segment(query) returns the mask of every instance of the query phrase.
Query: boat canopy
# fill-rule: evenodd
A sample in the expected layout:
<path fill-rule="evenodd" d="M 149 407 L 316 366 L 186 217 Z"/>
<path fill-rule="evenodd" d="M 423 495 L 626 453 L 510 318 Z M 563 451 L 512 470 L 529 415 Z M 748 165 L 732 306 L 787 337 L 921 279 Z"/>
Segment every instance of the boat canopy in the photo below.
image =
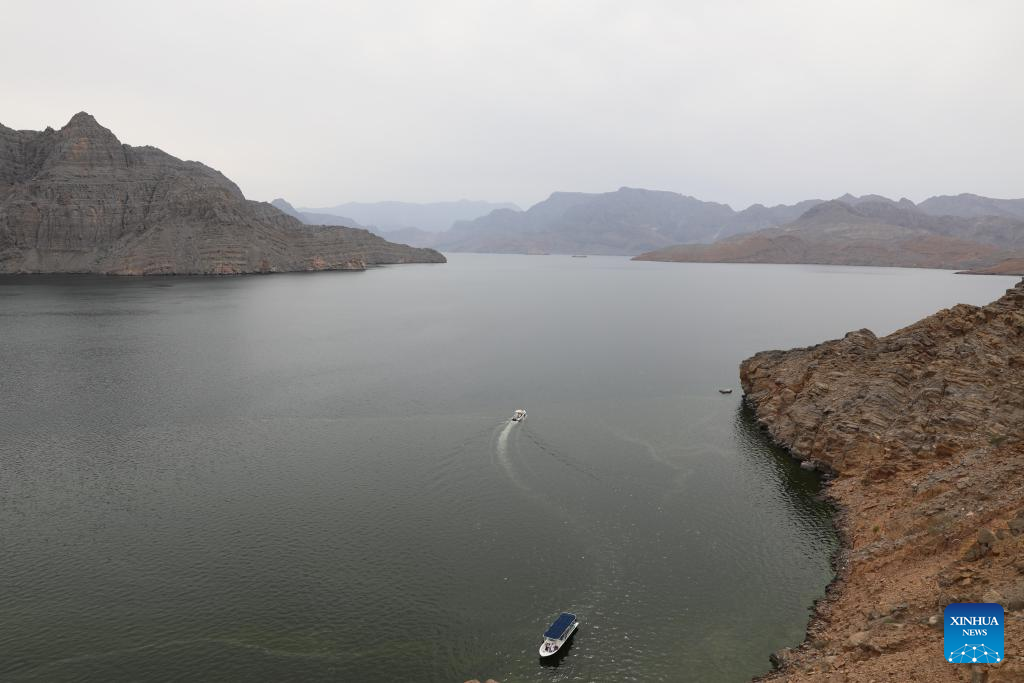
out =
<path fill-rule="evenodd" d="M 576 620 L 576 616 L 571 613 L 561 613 L 544 634 L 544 637 L 558 640 L 563 638 Z"/>

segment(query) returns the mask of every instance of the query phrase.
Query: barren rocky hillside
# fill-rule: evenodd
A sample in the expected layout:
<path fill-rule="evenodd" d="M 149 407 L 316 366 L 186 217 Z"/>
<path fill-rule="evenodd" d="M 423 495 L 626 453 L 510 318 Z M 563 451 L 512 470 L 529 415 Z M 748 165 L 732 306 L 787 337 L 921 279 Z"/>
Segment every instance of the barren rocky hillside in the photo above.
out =
<path fill-rule="evenodd" d="M 803 646 L 775 654 L 782 669 L 768 678 L 791 681 L 1024 681 L 1024 356 L 1024 281 L 984 308 L 958 304 L 881 339 L 865 329 L 810 348 L 762 352 L 743 362 L 740 371 L 746 398 L 764 429 L 798 458 L 834 476 L 827 489 L 839 507 L 845 550 L 838 560 L 838 578 L 828 599 L 820 604 Z M 942 610 L 951 602 L 1000 602 L 1006 610 L 1006 660 L 1000 664 L 974 667 L 947 664 L 942 657 Z"/>

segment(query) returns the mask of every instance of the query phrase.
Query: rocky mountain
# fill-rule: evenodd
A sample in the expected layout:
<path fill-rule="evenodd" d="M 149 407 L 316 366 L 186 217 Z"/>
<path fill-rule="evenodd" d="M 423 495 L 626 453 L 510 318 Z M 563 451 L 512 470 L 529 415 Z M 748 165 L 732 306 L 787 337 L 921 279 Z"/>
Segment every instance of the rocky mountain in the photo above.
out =
<path fill-rule="evenodd" d="M 270 205 L 246 200 L 237 186 L 220 173 L 200 163 L 180 160 L 156 148 L 125 145 L 84 111 L 59 130 L 19 131 L 0 126 L 0 272 L 8 273 L 217 274 L 363 268 L 373 264 L 445 261 L 438 252 L 392 244 L 362 229 L 306 226 Z"/>
<path fill-rule="evenodd" d="M 856 198 L 848 195 L 839 199 L 817 204 L 789 224 L 723 239 L 711 245 L 678 245 L 638 255 L 636 260 L 760 263 L 802 263 L 971 269 L 988 267 L 1008 259 L 1024 255 L 1024 221 L 1004 216 L 936 216 L 921 211 L 909 200 L 894 201 L 875 195 Z"/>
<path fill-rule="evenodd" d="M 710 242 L 719 237 L 787 222 L 817 201 L 811 200 L 795 207 L 785 206 L 767 207 L 756 205 L 738 213 L 728 206 L 675 193 L 623 187 L 614 192 L 594 194 L 557 192 L 526 211 L 499 210 L 471 221 L 457 223 L 438 238 L 438 247 L 445 250 L 502 253 L 529 253 L 534 252 L 632 255 L 642 251 L 672 244 Z"/>
<path fill-rule="evenodd" d="M 362 225 L 378 231 L 382 234 L 410 228 L 415 228 L 425 232 L 439 232 L 447 230 L 457 221 L 472 220 L 495 210 L 520 210 L 515 204 L 464 200 L 427 203 L 418 203 L 394 201 L 374 202 L 350 202 L 326 208 L 301 208 L 300 212 L 351 217 Z"/>
<path fill-rule="evenodd" d="M 808 466 L 828 473 L 827 493 L 837 503 L 844 548 L 837 561 L 838 575 L 826 601 L 819 603 L 804 645 L 772 656 L 781 669 L 767 678 L 793 683 L 824 680 L 974 680 L 992 683 L 1024 680 L 1024 660 L 1018 646 L 1024 639 L 1024 404 L 1024 280 L 998 300 L 984 307 L 957 305 L 882 338 L 864 329 L 810 348 L 758 353 L 739 366 L 746 403 L 772 438 Z M 1006 609 L 1006 658 L 1000 665 L 953 670 L 941 657 L 944 607 L 953 602 L 998 602 Z"/>

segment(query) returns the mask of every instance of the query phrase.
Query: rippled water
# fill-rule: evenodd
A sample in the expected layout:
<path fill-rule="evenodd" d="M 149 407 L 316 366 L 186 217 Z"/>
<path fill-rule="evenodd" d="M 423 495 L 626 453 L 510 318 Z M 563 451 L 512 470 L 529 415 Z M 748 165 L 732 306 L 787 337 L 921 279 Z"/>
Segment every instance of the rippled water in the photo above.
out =
<path fill-rule="evenodd" d="M 490 677 L 505 681 L 741 681 L 766 669 L 771 650 L 801 641 L 810 605 L 824 591 L 835 539 L 814 478 L 767 444 L 740 405 L 736 364 L 755 350 L 809 344 L 865 325 L 885 333 L 953 302 L 985 303 L 1013 281 L 912 270 L 632 263 L 623 259 L 455 255 L 447 266 L 408 266 L 370 271 L 217 279 L 0 278 L 0 678 L 7 680 L 239 680 L 454 681 Z M 563 657 L 543 667 L 535 654 L 543 629 L 560 610 L 576 610 L 584 623 Z M 530 411 L 526 422 L 512 426 L 507 419 L 520 406 Z"/>

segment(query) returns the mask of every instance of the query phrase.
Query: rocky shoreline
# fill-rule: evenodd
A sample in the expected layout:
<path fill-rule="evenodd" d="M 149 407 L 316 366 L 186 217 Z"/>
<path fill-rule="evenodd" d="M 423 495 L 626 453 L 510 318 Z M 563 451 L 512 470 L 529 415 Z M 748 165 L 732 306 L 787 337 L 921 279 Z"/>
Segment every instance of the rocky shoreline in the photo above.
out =
<path fill-rule="evenodd" d="M 1009 258 L 989 267 L 983 268 L 979 268 L 958 272 L 958 274 L 979 275 L 1017 275 L 1024 276 L 1024 257 L 1020 258 Z"/>
<path fill-rule="evenodd" d="M 797 459 L 827 474 L 827 494 L 836 506 L 842 547 L 835 559 L 836 579 L 816 606 L 804 644 L 772 654 L 776 669 L 760 681 L 974 681 L 992 683 L 1024 680 L 1024 434 L 1024 280 L 984 308 L 957 304 L 881 339 L 864 329 L 813 347 L 759 353 L 741 364 L 740 373 L 745 399 L 762 427 Z M 951 602 L 999 602 L 1006 611 L 1006 660 L 997 665 L 951 665 L 942 656 L 942 610 Z"/>

